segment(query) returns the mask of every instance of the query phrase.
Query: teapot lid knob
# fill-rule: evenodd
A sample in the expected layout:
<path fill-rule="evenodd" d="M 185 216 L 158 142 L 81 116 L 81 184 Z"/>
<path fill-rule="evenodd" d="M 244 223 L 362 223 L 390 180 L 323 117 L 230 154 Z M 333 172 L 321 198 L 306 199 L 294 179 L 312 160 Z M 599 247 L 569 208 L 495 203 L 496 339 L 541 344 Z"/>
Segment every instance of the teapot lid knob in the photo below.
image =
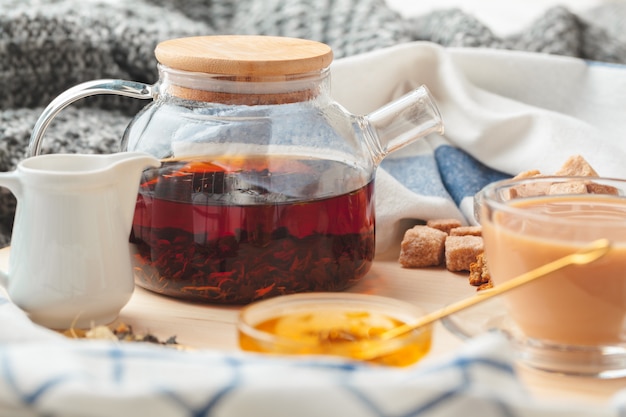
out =
<path fill-rule="evenodd" d="M 155 55 L 159 63 L 168 67 L 185 71 L 240 76 L 276 76 L 292 74 L 302 74 L 317 71 L 327 67 L 331 64 L 333 57 L 332 49 L 327 45 L 316 41 L 287 37 L 244 35 L 221 35 L 219 36 L 201 36 L 173 39 L 164 41 L 158 44 L 155 50 Z"/>

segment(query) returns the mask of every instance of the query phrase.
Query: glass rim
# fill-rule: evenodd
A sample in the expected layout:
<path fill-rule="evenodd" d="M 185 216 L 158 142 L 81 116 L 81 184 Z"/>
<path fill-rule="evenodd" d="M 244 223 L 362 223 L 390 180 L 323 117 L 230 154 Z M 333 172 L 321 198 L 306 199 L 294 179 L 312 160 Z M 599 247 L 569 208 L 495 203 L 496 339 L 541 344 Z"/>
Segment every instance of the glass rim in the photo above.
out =
<path fill-rule="evenodd" d="M 362 309 L 369 308 L 373 311 L 379 311 L 404 322 L 409 322 L 407 318 L 416 319 L 426 313 L 424 309 L 411 303 L 393 298 L 369 294 L 353 293 L 316 292 L 314 293 L 305 293 L 289 294 L 255 302 L 243 307 L 238 314 L 237 327 L 239 331 L 264 344 L 287 347 L 292 349 L 312 347 L 316 347 L 318 344 L 275 335 L 265 331 L 257 329 L 255 325 L 269 319 L 276 318 L 291 312 L 321 310 L 325 305 L 347 310 L 351 306 Z M 383 345 L 396 344 L 403 345 L 410 344 L 432 328 L 429 324 L 418 330 L 414 330 L 400 337 L 380 341 Z M 335 349 L 329 349 L 339 352 L 343 351 L 343 347 L 338 344 Z M 356 342 L 350 345 L 362 344 L 376 340 Z M 259 318 L 254 320 L 251 315 Z M 388 307 L 384 309 L 380 307 Z"/>

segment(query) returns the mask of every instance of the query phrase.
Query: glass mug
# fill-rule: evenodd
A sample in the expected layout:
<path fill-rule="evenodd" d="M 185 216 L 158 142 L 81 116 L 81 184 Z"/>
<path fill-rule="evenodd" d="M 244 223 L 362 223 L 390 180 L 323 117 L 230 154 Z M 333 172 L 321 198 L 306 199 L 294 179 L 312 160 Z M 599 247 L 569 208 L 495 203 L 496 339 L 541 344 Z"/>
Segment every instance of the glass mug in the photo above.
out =
<path fill-rule="evenodd" d="M 522 354 L 522 361 L 533 367 L 559 373 L 612 378 L 626 376 L 626 180 L 589 177 L 536 177 L 522 180 L 506 180 L 490 184 L 478 194 L 478 201 L 488 267 L 495 286 L 516 276 L 578 250 L 598 239 L 609 239 L 612 249 L 603 257 L 587 265 L 569 266 L 528 285 L 504 295 L 506 310 L 511 320 L 522 333 L 514 339 Z"/>
<path fill-rule="evenodd" d="M 209 303 L 240 304 L 274 296 L 300 292 L 344 290 L 366 275 L 373 261 L 375 246 L 374 178 L 377 166 L 386 155 L 432 132 L 442 132 L 442 119 L 426 87 L 421 87 L 366 116 L 352 115 L 331 98 L 329 88 L 332 51 L 326 44 L 300 39 L 264 36 L 207 36 L 168 40 L 159 44 L 155 51 L 160 76 L 155 86 L 120 80 L 98 80 L 81 84 L 60 95 L 44 110 L 31 136 L 30 153 L 39 154 L 45 129 L 59 111 L 80 98 L 96 94 L 117 94 L 152 100 L 130 123 L 121 142 L 124 151 L 144 151 L 160 159 L 162 167 L 145 170 L 138 197 L 130 240 L 137 284 L 162 294 Z"/>

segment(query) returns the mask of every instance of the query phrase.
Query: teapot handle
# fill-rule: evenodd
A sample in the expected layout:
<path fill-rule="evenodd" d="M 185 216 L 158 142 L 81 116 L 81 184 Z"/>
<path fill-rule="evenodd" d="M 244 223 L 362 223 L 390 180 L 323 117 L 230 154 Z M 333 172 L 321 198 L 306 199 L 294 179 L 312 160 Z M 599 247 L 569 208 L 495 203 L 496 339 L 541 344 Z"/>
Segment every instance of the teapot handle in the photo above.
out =
<path fill-rule="evenodd" d="M 65 91 L 55 98 L 44 110 L 37 121 L 31 134 L 28 152 L 29 156 L 34 156 L 40 154 L 43 135 L 54 117 L 62 110 L 72 103 L 78 100 L 89 96 L 101 94 L 111 94 L 124 96 L 141 99 L 152 99 L 157 89 L 153 86 L 138 82 L 129 81 L 114 79 L 102 79 L 85 82 L 77 85 Z"/>

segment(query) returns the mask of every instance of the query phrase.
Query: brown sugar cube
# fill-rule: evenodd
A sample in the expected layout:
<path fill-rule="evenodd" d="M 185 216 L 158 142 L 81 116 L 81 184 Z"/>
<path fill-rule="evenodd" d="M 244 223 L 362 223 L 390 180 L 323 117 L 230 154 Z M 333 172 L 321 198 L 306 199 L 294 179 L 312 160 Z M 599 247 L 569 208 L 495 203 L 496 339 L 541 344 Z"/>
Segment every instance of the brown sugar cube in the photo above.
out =
<path fill-rule="evenodd" d="M 451 229 L 449 235 L 452 236 L 464 236 L 468 235 L 475 236 L 482 236 L 482 227 L 480 226 L 462 226 Z"/>
<path fill-rule="evenodd" d="M 555 194 L 587 194 L 587 185 L 585 182 L 577 181 L 573 181 L 571 182 L 555 183 L 551 185 L 548 194 L 554 195 Z"/>
<path fill-rule="evenodd" d="M 450 230 L 454 228 L 459 227 L 462 225 L 460 221 L 456 219 L 451 218 L 447 219 L 436 219 L 428 220 L 426 225 L 429 227 L 440 230 L 449 235 Z"/>
<path fill-rule="evenodd" d="M 445 242 L 445 260 L 446 268 L 450 271 L 456 272 L 463 271 L 469 271 L 471 263 L 475 262 L 478 255 L 484 251 L 483 238 L 478 236 L 448 236 Z"/>
<path fill-rule="evenodd" d="M 404 267 L 410 268 L 415 267 L 420 267 L 437 266 L 442 264 L 444 260 L 444 251 L 447 234 L 440 230 L 422 225 L 418 225 L 406 231 L 403 239 L 401 243 L 401 250 L 399 258 L 399 263 Z"/>
<path fill-rule="evenodd" d="M 599 184 L 592 182 L 586 183 L 587 192 L 590 193 L 595 194 L 618 195 L 620 191 L 615 187 L 603 184 Z"/>
<path fill-rule="evenodd" d="M 554 175 L 561 176 L 585 176 L 596 177 L 599 175 L 597 173 L 585 159 L 580 155 L 574 155 L 569 157 L 563 165 Z"/>
<path fill-rule="evenodd" d="M 530 195 L 538 195 L 541 191 L 536 191 L 549 186 L 539 183 L 537 184 L 524 184 L 513 187 L 509 190 L 509 199 L 524 197 Z M 532 170 L 524 171 L 518 174 L 511 179 L 515 180 L 531 178 L 543 176 L 539 170 L 534 169 Z"/>
<path fill-rule="evenodd" d="M 470 285 L 478 287 L 477 290 L 481 290 L 489 288 L 493 286 L 487 264 L 487 260 L 483 252 L 476 256 L 476 261 L 470 264 L 469 277 L 469 281 Z"/>
<path fill-rule="evenodd" d="M 509 199 L 522 198 L 522 197 L 535 196 L 545 195 L 549 193 L 550 188 L 551 184 L 547 182 L 539 182 L 534 184 L 521 184 L 510 188 L 508 195 Z"/>
<path fill-rule="evenodd" d="M 521 179 L 534 177 L 542 175 L 540 174 L 542 173 L 538 170 L 534 169 L 532 170 L 524 171 L 520 173 L 513 177 L 513 179 Z"/>

